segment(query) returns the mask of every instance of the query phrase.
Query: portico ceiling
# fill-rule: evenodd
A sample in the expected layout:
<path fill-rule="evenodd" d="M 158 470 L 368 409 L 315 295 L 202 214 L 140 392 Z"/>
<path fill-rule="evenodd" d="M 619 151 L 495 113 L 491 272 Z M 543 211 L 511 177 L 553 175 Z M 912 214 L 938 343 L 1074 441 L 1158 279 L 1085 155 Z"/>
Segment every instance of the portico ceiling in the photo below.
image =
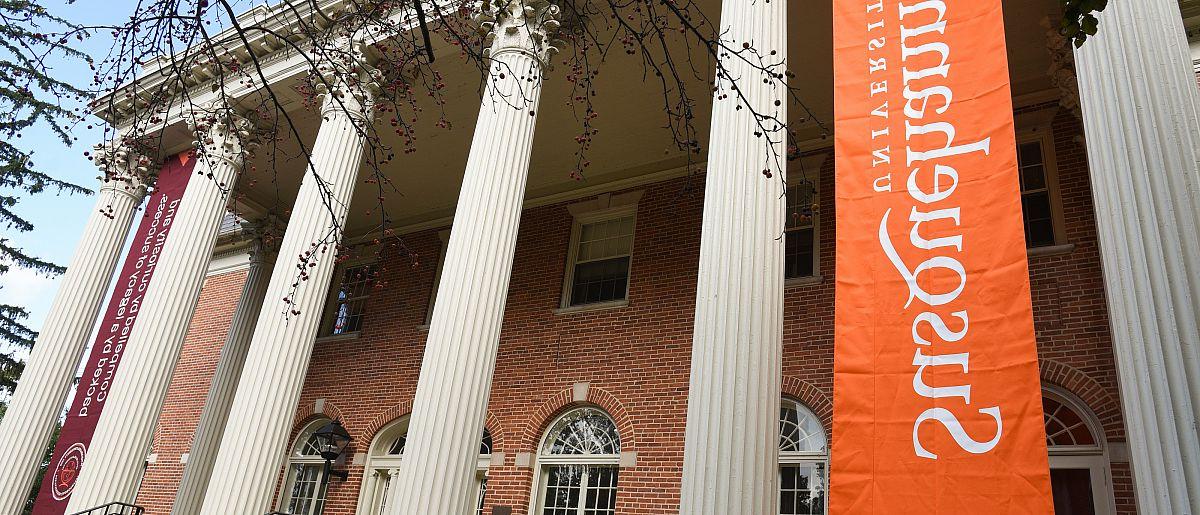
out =
<path fill-rule="evenodd" d="M 687 157 L 673 147 L 670 133 L 661 127 L 666 123 L 661 87 L 651 75 L 645 77 L 640 57 L 613 52 L 597 77 L 596 118 L 593 125 L 599 130 L 589 154 L 591 165 L 584 180 L 571 179 L 580 125 L 569 107 L 570 89 L 561 72 L 549 72 L 539 109 L 526 204 L 605 190 L 650 174 L 665 176 L 687 164 Z M 438 59 L 438 66 L 446 78 L 449 102 L 444 111 L 452 129 L 435 128 L 436 116 L 422 116 L 417 122 L 417 152 L 399 155 L 384 168 L 392 184 L 359 184 L 350 211 L 347 234 L 360 237 L 378 227 L 380 216 L 377 197 L 384 196 L 383 206 L 395 227 L 421 228 L 447 225 L 455 205 L 479 106 L 479 71 L 452 56 Z M 788 55 L 801 97 L 819 119 L 832 129 L 832 10 L 830 1 L 803 0 L 790 2 Z M 1004 0 L 1009 60 L 1015 97 L 1053 99 L 1055 94 L 1047 74 L 1050 64 L 1042 19 L 1057 16 L 1058 0 Z M 286 213 L 297 188 L 304 164 L 293 136 L 282 134 L 277 142 L 261 149 L 252 170 L 238 188 L 251 203 Z M 297 110 L 292 113 L 300 139 L 311 145 L 320 122 L 314 112 L 303 109 L 290 84 L 275 84 L 275 90 L 291 94 Z M 687 85 L 698 102 L 696 124 L 701 142 L 707 148 L 710 101 L 708 84 L 696 79 Z M 807 147 L 816 148 L 833 144 L 819 139 L 812 120 L 801 122 L 800 108 L 790 107 L 790 123 L 815 138 Z M 701 0 L 713 19 L 717 19 L 718 0 Z M 392 133 L 384 142 L 401 149 L 399 138 Z M 425 113 L 433 112 L 434 105 L 428 104 Z"/>
<path fill-rule="evenodd" d="M 1180 8 L 1182 17 L 1187 20 L 1200 17 L 1200 0 L 1179 0 Z"/>

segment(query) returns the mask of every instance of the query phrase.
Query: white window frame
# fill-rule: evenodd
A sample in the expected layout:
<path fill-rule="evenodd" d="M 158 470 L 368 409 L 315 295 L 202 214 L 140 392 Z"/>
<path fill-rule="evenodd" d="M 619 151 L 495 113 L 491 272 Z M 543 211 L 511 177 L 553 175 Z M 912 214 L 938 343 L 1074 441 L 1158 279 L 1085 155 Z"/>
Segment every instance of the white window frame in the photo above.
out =
<path fill-rule="evenodd" d="M 788 167 L 786 187 L 791 187 L 794 181 L 809 180 L 813 185 L 814 200 L 820 205 L 821 191 L 821 173 L 824 163 L 828 156 L 827 151 L 802 157 L 798 167 Z M 806 284 L 819 283 L 822 279 L 821 268 L 821 208 L 813 211 L 811 222 L 813 231 L 813 275 L 787 278 L 785 268 L 785 287 Z M 785 233 L 787 221 L 785 219 L 784 224 Z M 785 208 L 786 206 L 786 188 L 785 190 Z M 786 248 L 786 236 L 784 243 Z"/>
<path fill-rule="evenodd" d="M 318 340 L 324 341 L 357 338 L 362 330 L 337 334 L 332 334 L 332 326 L 336 321 L 338 301 L 337 294 L 346 271 L 353 268 L 364 266 L 378 266 L 378 260 L 372 257 L 354 258 L 338 264 L 335 268 L 332 280 L 329 286 L 325 304 L 323 311 Z M 368 300 L 372 295 L 367 295 Z"/>
<path fill-rule="evenodd" d="M 630 288 L 632 281 L 632 268 L 636 245 L 637 225 L 637 205 L 644 192 L 636 191 L 617 195 L 609 194 L 602 194 L 595 199 L 567 206 L 573 217 L 572 230 L 568 248 L 567 263 L 560 302 L 560 311 L 568 311 L 609 307 L 618 307 L 628 305 Z M 626 288 L 623 299 L 573 305 L 571 303 L 575 270 L 578 263 L 578 249 L 583 225 L 606 221 L 627 217 L 632 218 L 632 227 Z M 605 259 L 611 259 L 624 256 L 612 256 Z"/>
<path fill-rule="evenodd" d="M 1051 446 L 1047 448 L 1050 469 L 1085 469 L 1089 470 L 1093 500 L 1096 515 L 1112 515 L 1116 513 L 1115 499 L 1110 470 L 1110 460 L 1102 425 L 1089 408 L 1072 394 L 1058 387 L 1044 385 L 1041 394 L 1067 406 L 1080 416 L 1095 440 L 1096 444 L 1092 446 Z"/>
<path fill-rule="evenodd" d="M 317 487 L 314 493 L 317 497 L 311 498 L 314 502 L 319 498 L 323 507 L 327 492 L 323 491 L 326 480 L 325 460 L 321 456 L 301 455 L 301 450 L 313 433 L 331 422 L 328 418 L 320 418 L 309 423 L 301 431 L 289 449 L 284 472 L 285 478 L 283 489 L 278 497 L 277 511 L 290 513 L 289 504 L 292 499 L 292 492 L 295 485 L 296 476 L 293 472 L 293 466 L 317 466 L 321 469 L 317 477 Z"/>
<path fill-rule="evenodd" d="M 385 472 L 393 480 L 398 474 L 401 466 L 403 454 L 398 456 L 386 454 L 387 450 L 398 436 L 407 434 L 410 420 L 408 416 L 404 416 L 386 425 L 378 431 L 367 450 L 367 455 L 364 461 L 363 478 L 355 514 L 362 515 L 377 515 L 382 504 L 380 496 L 386 493 L 380 490 L 383 485 L 380 474 Z M 486 479 L 486 474 L 492 459 L 492 454 L 480 454 L 477 463 L 475 486 L 475 491 L 479 493 L 482 481 Z M 473 502 L 469 503 L 467 512 L 463 515 L 477 515 L 478 498 Z"/>
<path fill-rule="evenodd" d="M 823 513 L 828 514 L 829 490 L 829 439 L 821 419 L 804 403 L 790 397 L 784 396 L 780 402 L 793 405 L 801 415 L 807 414 L 821 426 L 824 451 L 780 451 L 777 470 L 780 477 L 776 478 L 778 482 L 775 494 L 779 498 L 782 487 L 782 468 L 786 466 L 813 464 L 822 465 L 824 471 L 822 488 L 825 493 L 825 504 L 823 508 Z"/>
<path fill-rule="evenodd" d="M 530 514 L 539 514 L 544 511 L 545 493 L 549 474 L 545 471 L 550 467 L 568 465 L 602 467 L 609 467 L 617 469 L 618 487 L 619 493 L 621 470 L 621 452 L 619 448 L 617 454 L 591 455 L 563 455 L 551 454 L 544 452 L 550 438 L 555 435 L 554 431 L 560 421 L 575 412 L 587 409 L 597 411 L 604 414 L 616 427 L 616 422 L 608 412 L 597 406 L 586 405 L 569 409 L 558 416 L 549 424 L 536 449 L 536 460 L 532 485 Z M 581 485 L 581 492 L 586 492 L 586 476 Z M 578 510 L 579 515 L 584 515 L 584 508 Z M 619 440 L 618 447 L 624 443 Z"/>
<path fill-rule="evenodd" d="M 1040 143 L 1043 160 L 1043 172 L 1045 176 L 1046 188 L 1050 204 L 1054 240 L 1052 244 L 1039 247 L 1030 247 L 1027 235 L 1025 236 L 1027 248 L 1030 252 L 1037 253 L 1055 252 L 1057 250 L 1066 250 L 1067 243 L 1062 200 L 1060 193 L 1057 161 L 1054 144 L 1054 133 L 1051 125 L 1056 109 L 1046 109 L 1017 117 L 1016 148 L 1018 158 L 1017 169 L 1018 189 L 1020 182 L 1019 153 L 1021 144 L 1036 142 Z M 1024 234 L 1024 213 L 1022 213 L 1022 234 Z M 1023 196 L 1024 190 L 1018 193 Z"/>

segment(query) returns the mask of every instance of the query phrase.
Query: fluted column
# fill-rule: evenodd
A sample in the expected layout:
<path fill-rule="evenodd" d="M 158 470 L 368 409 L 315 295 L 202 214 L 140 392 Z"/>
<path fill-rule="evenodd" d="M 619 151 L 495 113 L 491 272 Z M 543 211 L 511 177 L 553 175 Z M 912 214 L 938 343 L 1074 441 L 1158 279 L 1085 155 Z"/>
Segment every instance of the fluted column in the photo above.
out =
<path fill-rule="evenodd" d="M 773 515 L 778 512 L 777 471 L 782 342 L 784 225 L 783 164 L 785 157 L 783 125 L 787 121 L 785 80 L 787 1 L 723 0 L 721 13 L 722 49 L 713 106 L 702 227 L 685 442 L 680 514 L 689 515 Z"/>
<path fill-rule="evenodd" d="M 258 318 L 245 361 L 245 369 L 255 371 L 241 376 L 235 395 L 201 512 L 208 515 L 251 514 L 266 513 L 281 469 L 289 434 L 336 263 L 337 248 L 365 149 L 367 131 L 371 122 L 375 74 L 366 65 L 360 44 L 337 38 L 332 44 L 339 46 L 339 62 L 322 64 L 323 84 L 328 88 L 321 107 L 322 122 L 311 152 L 311 161 L 299 191 L 280 248 L 281 263 L 273 270 L 267 290 L 266 305 Z"/>
<path fill-rule="evenodd" d="M 417 387 L 401 471 L 391 492 L 388 513 L 411 515 L 464 513 L 468 505 L 476 499 L 473 481 L 498 346 L 530 160 L 543 68 L 550 55 L 558 51 L 548 39 L 557 28 L 558 7 L 541 0 L 511 0 L 499 13 L 485 12 L 483 30 L 490 30 L 490 68 L 451 231 Z M 485 10 L 494 8 L 484 1 Z"/>
<path fill-rule="evenodd" d="M 67 509 L 70 513 L 115 501 L 132 502 L 143 470 L 143 465 L 188 326 L 194 314 L 220 224 L 226 212 L 230 191 L 243 164 L 246 148 L 253 136 L 249 121 L 222 106 L 192 114 L 191 124 L 198 137 L 196 175 L 191 179 L 179 203 L 169 236 L 160 254 L 155 273 L 144 295 L 137 321 L 131 332 L 110 392 Z"/>
<path fill-rule="evenodd" d="M 247 229 L 253 237 L 250 253 L 250 265 L 241 294 L 231 320 L 229 332 L 220 354 L 203 410 L 198 423 L 172 511 L 172 515 L 195 515 L 200 511 L 237 388 L 241 377 L 255 326 L 266 298 L 267 289 L 275 262 L 279 243 L 275 228 L 270 221 L 251 224 Z"/>
<path fill-rule="evenodd" d="M 1099 16 L 1100 30 L 1075 53 L 1104 277 L 1139 514 L 1200 514 L 1200 438 L 1197 433 L 1197 411 L 1200 407 L 1200 256 L 1200 124 L 1197 118 L 1200 98 L 1177 1 L 1171 0 L 1126 0 L 1111 3 Z"/>
<path fill-rule="evenodd" d="M 127 143 L 97 144 L 92 158 L 103 173 L 103 182 L 75 253 L 59 284 L 58 289 L 13 396 L 9 399 L 6 413 L 0 424 L 0 472 L 0 513 L 4 515 L 20 514 L 37 474 L 51 435 L 61 413 L 83 350 L 91 333 L 138 206 L 145 196 L 151 159 L 132 150 Z"/>

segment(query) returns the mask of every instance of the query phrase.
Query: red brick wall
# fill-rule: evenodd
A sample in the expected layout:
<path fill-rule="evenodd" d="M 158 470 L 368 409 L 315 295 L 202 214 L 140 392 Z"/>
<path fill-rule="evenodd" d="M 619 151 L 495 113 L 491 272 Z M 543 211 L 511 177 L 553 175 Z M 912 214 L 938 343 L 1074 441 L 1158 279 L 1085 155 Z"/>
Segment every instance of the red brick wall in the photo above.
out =
<path fill-rule="evenodd" d="M 155 463 L 149 464 L 138 494 L 138 504 L 145 506 L 150 513 L 169 513 L 183 470 L 180 460 L 181 455 L 187 453 L 207 395 L 212 376 L 229 328 L 229 322 L 241 292 L 246 273 L 239 271 L 206 278 L 197 309 L 197 314 L 190 324 L 181 355 L 167 395 L 154 439 L 153 452 L 157 454 Z"/>
<path fill-rule="evenodd" d="M 533 471 L 515 466 L 516 453 L 536 452 L 536 443 L 557 413 L 570 406 L 572 384 L 590 382 L 589 400 L 610 412 L 620 428 L 624 451 L 637 451 L 637 467 L 621 469 L 617 509 L 620 514 L 664 514 L 677 512 L 704 177 L 695 177 L 648 185 L 638 208 L 628 308 L 555 315 L 560 297 L 572 220 L 564 203 L 524 211 L 490 403 L 489 427 L 495 437 L 495 451 L 506 453 L 504 466 L 490 468 L 487 506 L 510 505 L 516 514 L 527 511 Z M 1098 256 L 1084 149 L 1077 139 L 1081 126 L 1067 114 L 1060 114 L 1054 122 L 1054 143 L 1069 252 L 1031 258 L 1031 277 L 1038 342 L 1045 382 L 1065 388 L 1087 402 L 1100 419 L 1109 442 L 1124 441 Z M 294 428 L 313 418 L 314 401 L 325 398 L 325 413 L 341 418 L 355 439 L 348 453 L 365 452 L 377 429 L 409 411 L 426 332 L 422 330 L 440 246 L 435 230 L 405 236 L 405 242 L 418 256 L 417 263 L 389 248 L 382 257 L 384 288 L 375 292 L 368 302 L 365 326 L 358 339 L 316 343 Z M 834 248 L 833 156 L 824 162 L 820 183 L 820 282 L 793 285 L 786 289 L 784 341 L 784 393 L 802 400 L 829 424 L 831 418 Z M 205 298 L 228 298 L 221 310 L 200 310 L 173 386 L 156 446 L 160 462 L 148 470 L 140 500 L 154 515 L 167 513 L 171 490 L 179 477 L 178 454 L 186 451 L 212 367 L 233 296 L 223 280 L 214 277 L 206 287 Z M 356 507 L 363 468 L 351 466 L 349 481 L 330 485 L 326 514 L 353 514 Z M 1120 513 L 1133 513 L 1132 490 L 1127 464 L 1112 470 Z"/>

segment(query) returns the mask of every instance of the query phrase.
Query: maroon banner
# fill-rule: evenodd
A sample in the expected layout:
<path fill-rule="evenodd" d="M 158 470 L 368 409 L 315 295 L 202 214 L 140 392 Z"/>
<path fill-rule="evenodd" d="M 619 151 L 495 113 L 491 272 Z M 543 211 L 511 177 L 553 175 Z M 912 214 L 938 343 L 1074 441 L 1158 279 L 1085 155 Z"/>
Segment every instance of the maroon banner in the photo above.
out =
<path fill-rule="evenodd" d="M 195 166 L 195 159 L 190 150 L 166 161 L 160 172 L 125 261 L 120 271 L 110 300 L 84 368 L 71 406 L 41 485 L 33 511 L 33 515 L 62 515 L 65 511 L 114 378 L 127 341 L 137 319 L 143 297 L 153 276 L 158 259 L 168 237 L 176 213 Z"/>

